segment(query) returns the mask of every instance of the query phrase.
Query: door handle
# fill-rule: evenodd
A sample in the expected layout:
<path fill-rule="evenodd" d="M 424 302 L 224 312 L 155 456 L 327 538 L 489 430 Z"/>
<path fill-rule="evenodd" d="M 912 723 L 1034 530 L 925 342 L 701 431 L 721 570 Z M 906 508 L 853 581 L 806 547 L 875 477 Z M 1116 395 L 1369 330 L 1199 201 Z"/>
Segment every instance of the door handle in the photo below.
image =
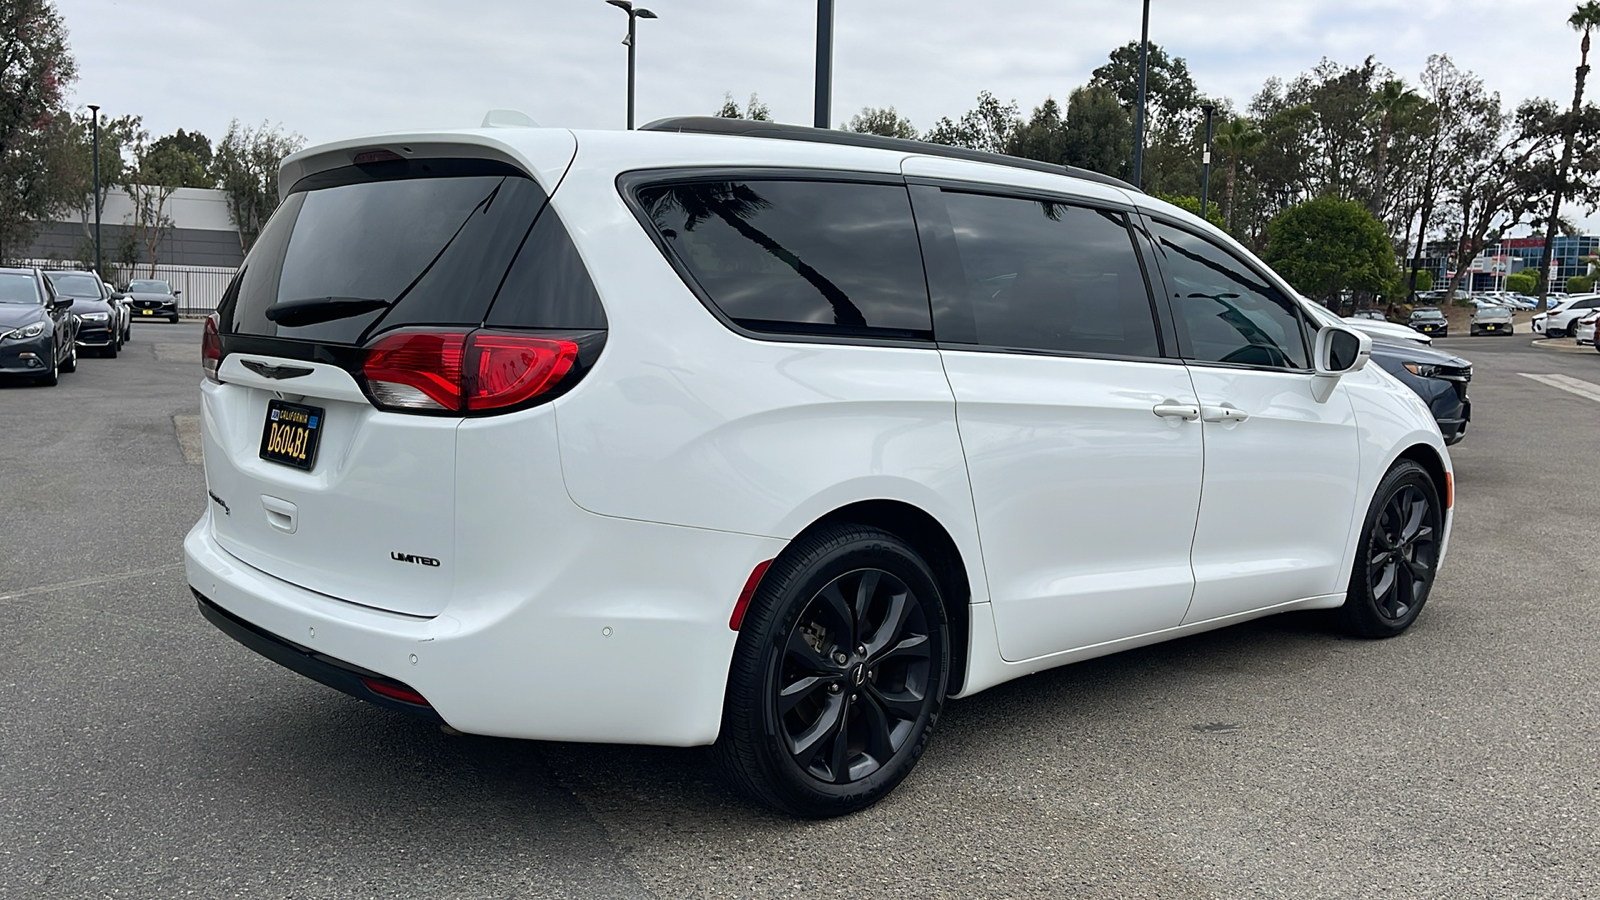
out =
<path fill-rule="evenodd" d="M 1246 420 L 1249 416 L 1247 412 L 1225 403 L 1218 406 L 1201 406 L 1201 418 L 1207 422 L 1240 422 Z"/>
<path fill-rule="evenodd" d="M 1190 421 L 1200 418 L 1201 410 L 1198 406 L 1180 404 L 1174 401 L 1167 401 L 1153 407 L 1153 413 L 1160 417 L 1177 418 Z"/>

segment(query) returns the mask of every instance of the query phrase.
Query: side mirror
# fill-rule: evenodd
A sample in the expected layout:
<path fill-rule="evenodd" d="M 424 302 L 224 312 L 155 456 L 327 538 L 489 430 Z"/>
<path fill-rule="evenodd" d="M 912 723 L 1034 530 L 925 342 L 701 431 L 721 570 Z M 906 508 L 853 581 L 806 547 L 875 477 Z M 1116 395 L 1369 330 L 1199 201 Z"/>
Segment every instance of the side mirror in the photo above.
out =
<path fill-rule="evenodd" d="M 54 304 L 54 309 L 66 309 L 71 307 L 74 303 L 74 299 L 70 297 L 56 297 Z"/>
<path fill-rule="evenodd" d="M 1358 371 L 1364 367 L 1370 358 L 1372 350 L 1371 337 L 1364 333 L 1330 324 L 1322 328 L 1317 334 L 1314 351 L 1314 365 L 1317 376 L 1337 377 Z"/>
<path fill-rule="evenodd" d="M 178 296 L 182 295 L 183 291 L 181 290 L 174 290 L 173 293 L 174 296 Z"/>

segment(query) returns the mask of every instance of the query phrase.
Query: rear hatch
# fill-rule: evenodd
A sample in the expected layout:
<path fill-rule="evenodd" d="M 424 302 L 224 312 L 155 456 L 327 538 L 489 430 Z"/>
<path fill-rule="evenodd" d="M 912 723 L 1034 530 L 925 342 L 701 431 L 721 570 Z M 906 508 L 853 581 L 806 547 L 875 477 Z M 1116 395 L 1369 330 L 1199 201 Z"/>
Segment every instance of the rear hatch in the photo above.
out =
<path fill-rule="evenodd" d="M 465 417 L 515 412 L 550 399 L 583 374 L 603 342 L 605 320 L 589 283 L 560 270 L 577 258 L 542 186 L 508 158 L 413 158 L 383 148 L 346 151 L 298 180 L 265 228 L 207 326 L 206 362 L 213 379 L 204 392 L 204 452 L 214 534 L 221 547 L 251 566 L 308 589 L 362 605 L 418 616 L 435 616 L 449 601 L 454 580 L 456 428 Z M 563 171 L 573 150 L 568 134 Z"/>

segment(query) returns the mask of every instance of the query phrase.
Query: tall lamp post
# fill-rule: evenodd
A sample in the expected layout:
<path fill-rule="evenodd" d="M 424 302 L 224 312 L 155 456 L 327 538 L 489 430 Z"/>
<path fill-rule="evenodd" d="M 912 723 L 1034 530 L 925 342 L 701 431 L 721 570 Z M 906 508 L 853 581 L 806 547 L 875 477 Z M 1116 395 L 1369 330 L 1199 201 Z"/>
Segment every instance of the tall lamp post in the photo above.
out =
<path fill-rule="evenodd" d="M 1200 206 L 1202 219 L 1206 219 L 1207 215 L 1209 196 L 1209 175 L 1211 164 L 1211 158 L 1213 127 L 1213 116 L 1216 108 L 1214 104 L 1203 104 L 1201 108 L 1205 115 L 1205 135 L 1202 159 L 1202 178 Z"/>
<path fill-rule="evenodd" d="M 1150 0 L 1143 0 L 1143 10 L 1139 62 L 1139 81 L 1136 108 L 1136 117 L 1133 182 L 1135 187 L 1142 188 L 1142 159 L 1145 140 L 1144 131 L 1148 62 L 1148 35 Z"/>
<path fill-rule="evenodd" d="M 816 44 L 814 111 L 814 127 L 821 129 L 829 128 L 831 115 L 831 87 L 832 51 L 834 16 L 834 0 L 818 0 Z"/>
<path fill-rule="evenodd" d="M 654 19 L 659 17 L 649 9 L 634 6 L 631 0 L 606 0 L 607 3 L 623 10 L 628 16 L 628 32 L 623 42 L 628 48 L 627 98 L 627 130 L 633 130 L 635 118 L 635 66 L 636 20 L 640 18 Z"/>
<path fill-rule="evenodd" d="M 100 181 L 99 140 L 98 134 L 99 130 L 98 114 L 100 107 L 95 105 L 88 105 L 93 117 L 93 141 L 92 145 L 93 161 L 93 196 L 95 235 L 95 269 L 96 277 L 103 279 L 101 249 L 101 204 Z"/>

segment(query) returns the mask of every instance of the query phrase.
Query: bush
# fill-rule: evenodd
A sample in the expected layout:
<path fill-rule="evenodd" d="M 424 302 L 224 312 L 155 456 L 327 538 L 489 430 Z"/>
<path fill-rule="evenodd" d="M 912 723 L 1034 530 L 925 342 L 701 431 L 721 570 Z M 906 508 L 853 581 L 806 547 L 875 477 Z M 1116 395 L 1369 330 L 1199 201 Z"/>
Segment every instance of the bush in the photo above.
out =
<path fill-rule="evenodd" d="M 1348 290 L 1357 295 L 1383 293 L 1400 280 L 1394 249 L 1383 226 L 1360 203 L 1322 196 L 1285 209 L 1267 224 L 1264 260 L 1304 295 L 1325 304 Z"/>
<path fill-rule="evenodd" d="M 1538 289 L 1538 277 L 1533 271 L 1525 271 L 1508 275 L 1505 279 L 1505 290 L 1526 295 L 1535 293 Z"/>
<path fill-rule="evenodd" d="M 1157 192 L 1153 195 L 1159 199 L 1177 206 L 1199 218 L 1201 206 L 1198 197 L 1174 195 Z M 1225 228 L 1225 222 L 1219 210 L 1219 204 L 1212 203 L 1207 206 L 1205 219 L 1218 228 Z"/>
<path fill-rule="evenodd" d="M 1593 276 L 1584 275 L 1582 276 L 1572 276 L 1567 279 L 1565 287 L 1568 294 L 1579 294 L 1593 292 L 1595 280 Z"/>

